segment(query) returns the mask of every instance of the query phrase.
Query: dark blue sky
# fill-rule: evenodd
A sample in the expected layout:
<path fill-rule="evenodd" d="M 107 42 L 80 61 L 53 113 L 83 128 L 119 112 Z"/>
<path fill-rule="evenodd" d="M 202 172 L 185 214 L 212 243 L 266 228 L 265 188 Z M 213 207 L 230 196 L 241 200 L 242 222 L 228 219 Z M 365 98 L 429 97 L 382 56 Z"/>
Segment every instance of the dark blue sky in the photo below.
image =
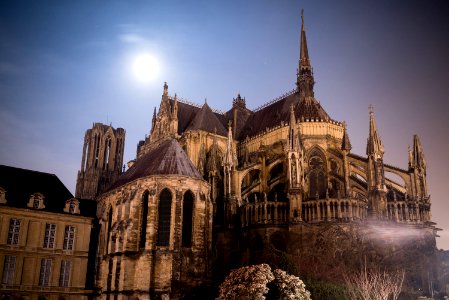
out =
<path fill-rule="evenodd" d="M 412 134 L 420 134 L 428 163 L 428 181 L 433 204 L 433 219 L 444 229 L 438 242 L 440 247 L 449 248 L 449 203 L 445 186 L 449 181 L 449 17 L 449 5 L 444 1 L 284 1 L 66 1 L 0 1 L 0 164 L 4 164 L 54 173 L 74 192 L 76 174 L 79 169 L 84 132 L 96 121 L 127 129 L 125 160 L 134 159 L 137 142 L 149 133 L 153 108 L 159 104 L 164 80 L 168 82 L 169 92 L 200 104 L 206 97 L 210 106 L 223 110 L 230 109 L 233 97 L 239 92 L 246 98 L 248 108 L 254 108 L 294 88 L 299 49 L 300 11 L 304 7 L 309 51 L 316 78 L 315 95 L 332 118 L 347 122 L 354 153 L 364 155 L 369 122 L 368 105 L 373 104 L 379 131 L 386 149 L 385 162 L 407 169 L 407 146 L 412 143 Z M 136 81 L 130 71 L 133 58 L 140 53 L 150 53 L 159 59 L 161 71 L 156 79 L 145 85 Z"/>

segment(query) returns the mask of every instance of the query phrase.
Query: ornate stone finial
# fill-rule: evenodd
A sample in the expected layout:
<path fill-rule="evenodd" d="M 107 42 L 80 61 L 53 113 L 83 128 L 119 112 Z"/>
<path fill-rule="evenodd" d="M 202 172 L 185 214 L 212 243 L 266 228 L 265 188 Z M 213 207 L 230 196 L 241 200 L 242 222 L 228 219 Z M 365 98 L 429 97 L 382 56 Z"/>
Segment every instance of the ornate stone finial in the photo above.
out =
<path fill-rule="evenodd" d="M 369 108 L 369 113 L 372 114 L 374 113 L 374 108 L 372 104 L 370 104 L 368 108 Z"/>
<path fill-rule="evenodd" d="M 242 98 L 240 92 L 238 92 L 237 97 L 233 99 L 233 107 L 234 107 L 238 106 L 236 107 L 246 108 L 246 102 L 245 98 Z"/>
<path fill-rule="evenodd" d="M 164 82 L 164 95 L 167 95 L 168 93 L 168 87 L 167 82 Z"/>

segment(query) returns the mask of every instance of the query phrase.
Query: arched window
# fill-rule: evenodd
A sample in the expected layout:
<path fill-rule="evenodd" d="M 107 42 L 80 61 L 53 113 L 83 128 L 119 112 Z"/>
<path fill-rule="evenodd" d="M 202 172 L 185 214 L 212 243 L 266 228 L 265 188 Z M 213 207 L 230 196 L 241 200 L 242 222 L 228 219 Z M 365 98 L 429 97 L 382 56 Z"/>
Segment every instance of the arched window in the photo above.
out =
<path fill-rule="evenodd" d="M 158 235 L 157 246 L 169 246 L 170 231 L 171 217 L 171 213 L 172 193 L 167 189 L 165 189 L 160 193 L 158 209 L 159 214 L 158 221 Z"/>
<path fill-rule="evenodd" d="M 104 156 L 103 164 L 103 168 L 104 170 L 108 170 L 109 166 L 110 157 L 111 153 L 111 141 L 110 137 L 107 137 L 105 141 Z"/>
<path fill-rule="evenodd" d="M 192 243 L 192 232 L 193 202 L 194 198 L 192 193 L 191 191 L 187 191 L 184 195 L 183 204 L 183 213 L 182 218 L 183 216 L 182 227 L 182 246 L 185 247 L 191 247 Z"/>
<path fill-rule="evenodd" d="M 108 250 L 109 244 L 109 240 L 111 239 L 111 235 L 112 219 L 112 213 L 113 215 L 112 206 L 109 211 L 108 218 L 107 230 L 106 243 L 106 253 L 109 253 L 109 248 Z"/>
<path fill-rule="evenodd" d="M 326 190 L 327 188 L 324 163 L 320 156 L 312 156 L 309 161 L 309 198 L 324 198 L 326 195 Z"/>
<path fill-rule="evenodd" d="M 148 206 L 149 192 L 147 191 L 143 194 L 142 201 L 142 211 L 141 228 L 140 237 L 139 248 L 145 248 L 146 238 L 147 219 L 148 215 Z"/>
<path fill-rule="evenodd" d="M 99 157 L 100 145 L 100 138 L 96 133 L 95 137 L 94 152 L 94 156 L 95 163 L 94 165 L 96 169 L 98 166 Z"/>

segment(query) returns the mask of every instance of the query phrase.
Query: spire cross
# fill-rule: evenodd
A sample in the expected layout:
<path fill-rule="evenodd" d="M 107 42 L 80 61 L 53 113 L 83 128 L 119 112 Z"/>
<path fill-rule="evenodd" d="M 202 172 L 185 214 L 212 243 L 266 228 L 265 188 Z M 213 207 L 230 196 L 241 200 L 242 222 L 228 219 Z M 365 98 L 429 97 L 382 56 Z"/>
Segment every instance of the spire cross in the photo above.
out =
<path fill-rule="evenodd" d="M 374 109 L 372 104 L 370 104 L 368 108 L 369 108 L 369 113 L 372 114 L 374 113 Z"/>

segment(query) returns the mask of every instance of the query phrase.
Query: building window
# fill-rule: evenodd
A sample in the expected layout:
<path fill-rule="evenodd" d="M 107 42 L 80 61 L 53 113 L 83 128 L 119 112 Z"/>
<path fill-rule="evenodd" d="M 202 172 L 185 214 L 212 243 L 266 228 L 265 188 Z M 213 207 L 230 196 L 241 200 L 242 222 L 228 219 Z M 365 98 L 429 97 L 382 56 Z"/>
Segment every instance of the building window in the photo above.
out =
<path fill-rule="evenodd" d="M 19 219 L 10 219 L 10 223 L 8 235 L 7 244 L 12 245 L 17 245 L 19 240 L 19 236 L 21 220 Z"/>
<path fill-rule="evenodd" d="M 14 275 L 16 262 L 16 258 L 17 257 L 13 256 L 6 255 L 4 259 L 3 274 L 2 279 L 2 283 L 5 284 L 13 284 L 14 280 Z"/>
<path fill-rule="evenodd" d="M 69 282 L 71 267 L 71 262 L 67 260 L 62 260 L 61 263 L 60 273 L 59 282 L 59 286 L 62 287 L 69 287 Z"/>
<path fill-rule="evenodd" d="M 39 286 L 49 286 L 51 276 L 52 260 L 50 259 L 42 259 L 41 261 L 41 265 L 39 281 Z"/>
<path fill-rule="evenodd" d="M 5 204 L 7 202 L 6 199 L 6 190 L 1 187 L 0 188 L 0 203 Z"/>
<path fill-rule="evenodd" d="M 164 189 L 161 193 L 159 198 L 158 213 L 159 211 L 158 220 L 158 233 L 157 246 L 169 246 L 170 232 L 171 217 L 171 213 L 172 193 L 168 189 Z"/>
<path fill-rule="evenodd" d="M 74 202 L 72 200 L 69 205 L 69 213 L 73 213 L 71 214 L 75 213 L 76 206 Z"/>
<path fill-rule="evenodd" d="M 74 214 L 78 214 L 80 213 L 79 208 L 79 200 L 75 198 L 71 198 L 65 202 L 65 206 L 63 211 L 67 213 Z"/>
<path fill-rule="evenodd" d="M 146 191 L 143 196 L 142 201 L 142 214 L 141 227 L 140 240 L 139 247 L 141 248 L 145 248 L 146 238 L 147 219 L 148 217 L 148 207 L 149 193 L 150 192 Z"/>
<path fill-rule="evenodd" d="M 45 208 L 44 201 L 44 196 L 40 193 L 35 193 L 30 196 L 27 206 L 28 207 L 36 209 L 41 209 Z"/>
<path fill-rule="evenodd" d="M 74 239 L 75 233 L 75 227 L 70 225 L 66 226 L 65 227 L 64 241 L 63 248 L 65 250 L 73 250 Z"/>
<path fill-rule="evenodd" d="M 55 237 L 56 231 L 56 224 L 52 224 L 48 223 L 46 225 L 44 241 L 43 248 L 54 248 Z"/>
<path fill-rule="evenodd" d="M 192 228 L 193 206 L 193 199 L 194 201 L 193 195 L 191 191 L 187 191 L 184 195 L 183 203 L 182 236 L 182 246 L 185 247 L 191 247 L 192 243 Z"/>
<path fill-rule="evenodd" d="M 112 206 L 109 211 L 108 218 L 107 232 L 106 241 L 106 254 L 110 252 L 109 249 L 109 242 L 112 238 L 112 233 L 111 235 L 112 227 L 112 221 L 113 213 Z"/>
<path fill-rule="evenodd" d="M 309 161 L 309 197 L 313 199 L 321 199 L 326 197 L 327 184 L 326 183 L 325 169 L 323 160 L 318 156 L 312 156 Z"/>

